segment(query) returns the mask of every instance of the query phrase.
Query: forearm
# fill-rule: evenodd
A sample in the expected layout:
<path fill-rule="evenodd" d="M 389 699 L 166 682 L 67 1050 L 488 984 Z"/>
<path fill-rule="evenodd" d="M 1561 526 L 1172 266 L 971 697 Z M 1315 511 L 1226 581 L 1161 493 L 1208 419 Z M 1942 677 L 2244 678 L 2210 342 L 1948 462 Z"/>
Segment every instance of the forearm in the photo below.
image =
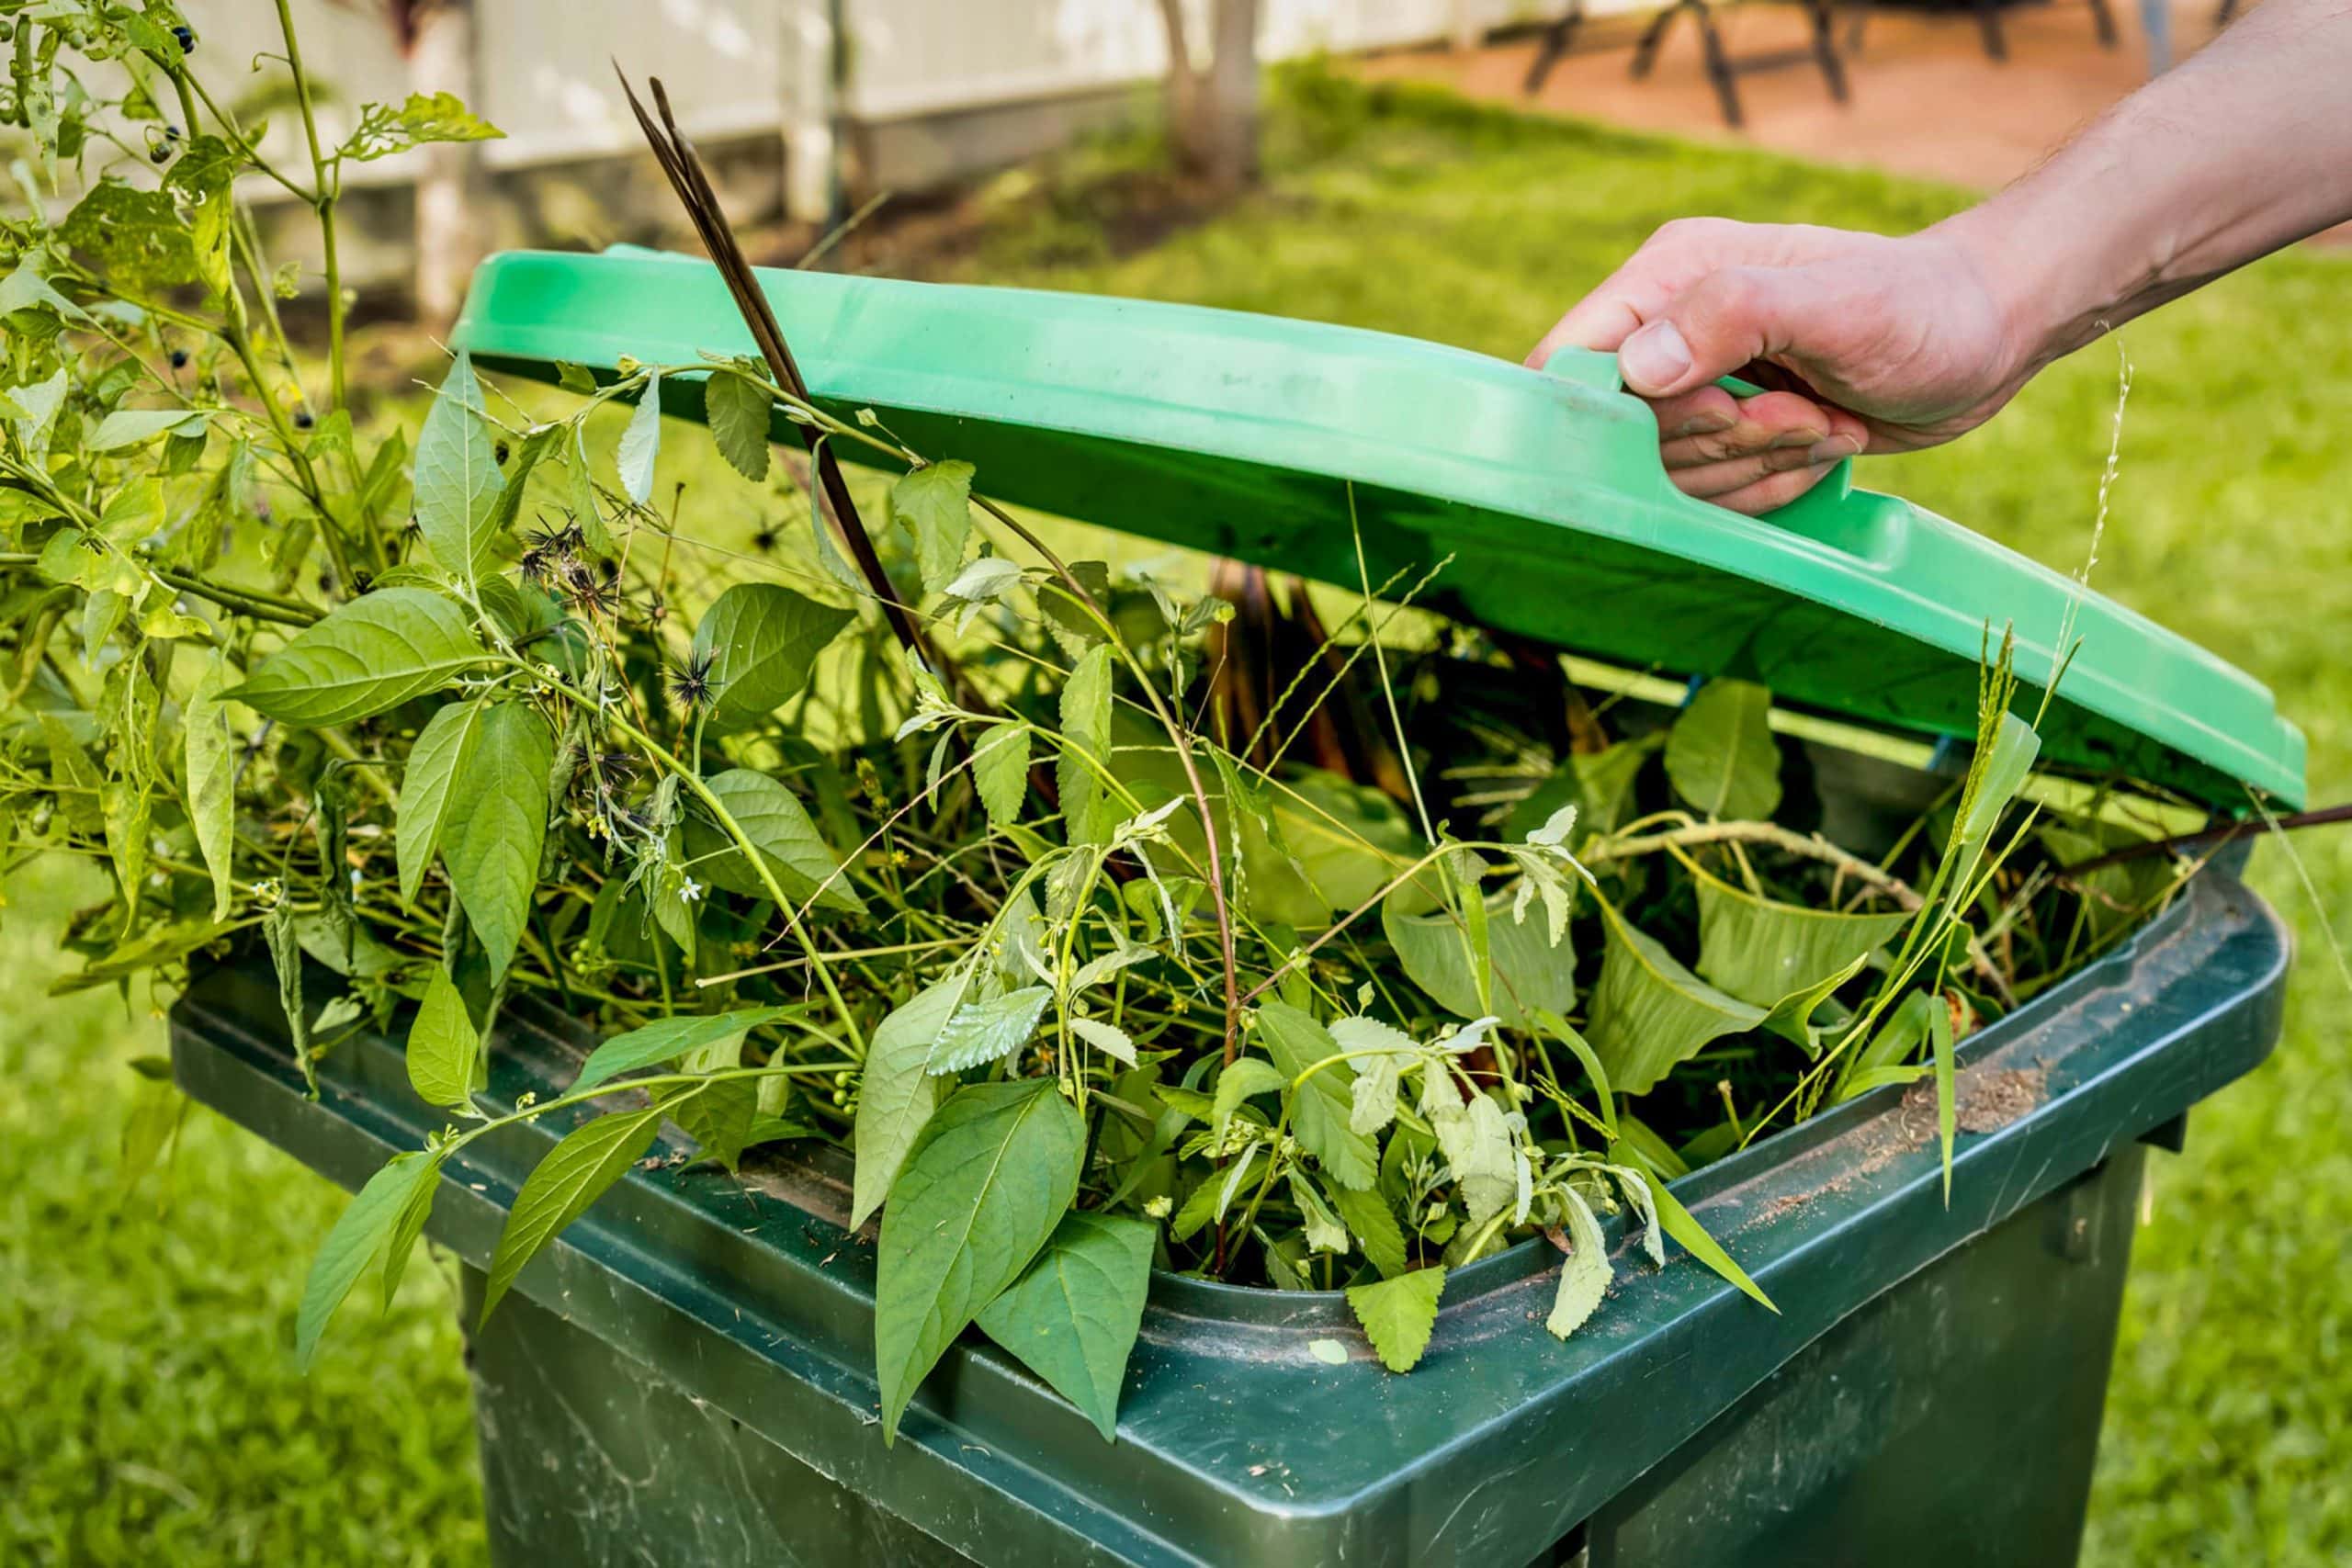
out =
<path fill-rule="evenodd" d="M 2005 307 L 2019 371 L 2029 373 L 2110 328 L 2263 254 L 2352 217 L 2352 111 L 2346 108 L 2352 74 L 2352 0 L 2268 0 L 2209 47 L 2120 105 L 2040 167 L 1991 199 L 1932 231 L 1962 249 Z"/>

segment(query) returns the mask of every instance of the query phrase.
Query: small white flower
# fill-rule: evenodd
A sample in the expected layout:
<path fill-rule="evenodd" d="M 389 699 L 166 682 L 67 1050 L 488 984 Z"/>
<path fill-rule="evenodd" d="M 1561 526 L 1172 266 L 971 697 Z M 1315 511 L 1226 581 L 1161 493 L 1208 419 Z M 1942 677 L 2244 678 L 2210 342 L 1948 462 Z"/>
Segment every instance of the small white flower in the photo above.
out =
<path fill-rule="evenodd" d="M 679 896 L 682 901 L 690 903 L 698 899 L 705 890 L 702 885 L 686 876 L 682 882 L 679 891 Z"/>
<path fill-rule="evenodd" d="M 1173 1211 L 1172 1197 L 1162 1195 L 1148 1199 L 1143 1207 L 1147 1216 L 1153 1219 L 1166 1219 Z"/>

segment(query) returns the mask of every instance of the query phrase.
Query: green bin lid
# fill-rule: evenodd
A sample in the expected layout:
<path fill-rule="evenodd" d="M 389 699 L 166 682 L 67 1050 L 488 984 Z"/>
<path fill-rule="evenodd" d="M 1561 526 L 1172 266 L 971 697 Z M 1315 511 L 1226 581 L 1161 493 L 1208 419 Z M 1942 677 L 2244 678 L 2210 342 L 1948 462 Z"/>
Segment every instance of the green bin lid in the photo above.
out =
<path fill-rule="evenodd" d="M 1973 738 L 1978 665 L 1989 637 L 2015 628 L 2017 674 L 2038 688 L 2078 640 L 2042 730 L 2042 760 L 2171 787 L 2226 812 L 2247 807 L 2246 785 L 2291 808 L 2304 801 L 2304 741 L 2261 683 L 2193 644 L 2053 571 L 1898 498 L 1852 489 L 1844 468 L 1799 502 L 1756 520 L 1681 495 L 1665 477 L 1649 410 L 1619 389 L 1612 357 L 1567 350 L 1543 371 L 1395 334 L 1240 312 L 1114 298 L 762 269 L 760 277 L 814 397 L 842 414 L 870 407 L 914 451 L 975 463 L 978 487 L 997 499 L 1348 586 L 1358 581 L 1350 489 L 1373 581 L 1453 558 L 1420 602 L 1446 613 L 1634 669 L 1758 680 L 1787 703 L 1917 735 Z M 478 271 L 452 341 L 487 366 L 549 378 L 558 360 L 610 372 L 625 355 L 657 364 L 756 351 L 715 267 L 695 258 L 627 248 L 594 254 L 517 252 L 491 257 Z M 701 408 L 696 381 L 665 377 L 665 407 L 691 417 Z"/>

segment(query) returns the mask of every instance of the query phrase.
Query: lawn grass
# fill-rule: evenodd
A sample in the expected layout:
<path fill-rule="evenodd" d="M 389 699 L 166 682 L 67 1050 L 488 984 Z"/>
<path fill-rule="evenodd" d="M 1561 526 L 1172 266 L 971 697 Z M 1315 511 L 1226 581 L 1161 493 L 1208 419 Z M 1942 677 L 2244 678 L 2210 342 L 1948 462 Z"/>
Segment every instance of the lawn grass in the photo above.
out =
<path fill-rule="evenodd" d="M 388 1327 L 339 1333 L 306 1382 L 287 1350 L 300 1270 L 339 1200 L 325 1184 L 206 1112 L 193 1112 L 171 1180 L 169 1226 L 153 1223 L 153 1190 L 118 1205 L 112 1151 L 137 1081 L 122 1064 L 162 1048 L 160 1024 L 108 995 L 39 1001 L 38 983 L 61 968 L 41 914 L 74 897 L 73 873 L 49 872 L 18 887 L 0 947 L 17 978 L 17 1022 L 0 1045 L 0 1375 L 12 1397 L 0 1430 L 0 1562 L 473 1562 L 481 1554 L 470 1427 L 446 1282 L 415 1269 Z M 1659 221 L 1695 211 L 1901 231 L 1951 209 L 1958 195 L 1909 181 L 1517 118 L 1410 89 L 1362 90 L 1296 77 L 1273 118 L 1265 192 L 1139 254 L 1115 256 L 1090 207 L 1099 186 L 1073 173 L 1007 199 L 961 276 L 1188 300 L 1382 327 L 1514 357 Z M 2278 1057 L 2195 1116 L 2185 1157 L 2157 1157 L 2153 1224 L 2139 1235 L 2087 1552 L 2093 1562 L 2325 1563 L 2352 1556 L 2352 1269 L 2343 1238 L 2352 1228 L 2352 1076 L 2342 1071 L 2346 980 L 2334 972 L 2318 911 L 2352 934 L 2352 832 L 2302 840 L 2316 905 L 2276 847 L 2262 851 L 2256 881 L 2297 925 L 2304 950 Z M 2302 252 L 2250 269 L 2129 330 L 2136 376 L 2097 585 L 2267 679 L 2311 735 L 2313 798 L 2352 795 L 2352 676 L 2333 652 L 2352 615 L 2352 507 L 2337 447 L 2352 400 L 2352 264 Z M 1996 424 L 1946 451 L 1868 465 L 1864 482 L 1898 491 L 2067 570 L 2083 563 L 2115 397 L 2116 360 L 2103 345 L 2043 376 Z M 2024 1455 L 1952 1455 L 1992 1484 Z"/>

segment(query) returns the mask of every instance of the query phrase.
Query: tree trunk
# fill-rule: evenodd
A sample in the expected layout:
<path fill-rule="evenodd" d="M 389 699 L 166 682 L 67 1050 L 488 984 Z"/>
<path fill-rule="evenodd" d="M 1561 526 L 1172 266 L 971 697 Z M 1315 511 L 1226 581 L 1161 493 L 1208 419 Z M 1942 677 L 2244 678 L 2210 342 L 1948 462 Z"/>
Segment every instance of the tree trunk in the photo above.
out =
<path fill-rule="evenodd" d="M 1211 55 L 1204 70 L 1193 62 L 1183 27 L 1182 0 L 1159 0 L 1169 49 L 1168 114 L 1171 141 L 1181 165 L 1222 188 L 1236 188 L 1253 181 L 1258 172 L 1259 84 L 1256 39 L 1261 0 L 1211 0 Z"/>
<path fill-rule="evenodd" d="M 444 332 L 458 314 L 474 265 L 488 251 L 486 189 L 478 143 L 432 143 L 418 151 L 422 164 L 414 187 L 414 292 L 418 318 L 430 331 Z M 475 67 L 474 0 L 439 0 L 416 11 L 409 74 L 413 91 L 450 91 L 476 107 L 481 103 Z"/>

